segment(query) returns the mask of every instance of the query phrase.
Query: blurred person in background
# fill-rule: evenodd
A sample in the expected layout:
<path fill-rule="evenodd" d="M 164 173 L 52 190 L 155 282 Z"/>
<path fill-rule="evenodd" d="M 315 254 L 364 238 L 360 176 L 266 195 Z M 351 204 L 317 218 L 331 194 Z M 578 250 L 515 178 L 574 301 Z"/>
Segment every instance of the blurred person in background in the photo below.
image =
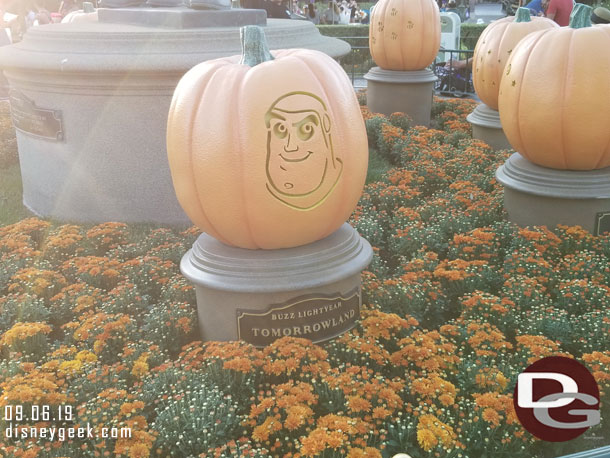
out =
<path fill-rule="evenodd" d="M 545 16 L 545 12 L 548 7 L 549 0 L 532 0 L 524 6 L 530 10 L 530 14 L 536 16 Z"/>
<path fill-rule="evenodd" d="M 550 0 L 550 1 L 546 10 L 546 17 L 550 19 L 555 21 L 559 26 L 567 26 L 569 22 L 570 15 L 572 11 L 574 2 L 573 0 Z"/>
<path fill-rule="evenodd" d="M 243 8 L 254 9 L 262 9 L 266 10 L 268 18 L 285 19 L 291 19 L 291 14 L 289 9 L 281 0 L 277 1 L 265 0 L 241 0 L 241 4 Z"/>
<path fill-rule="evenodd" d="M 329 2 L 327 10 L 323 14 L 320 21 L 324 24 L 339 24 L 340 20 L 340 11 L 337 4 L 334 0 Z"/>
<path fill-rule="evenodd" d="M 354 23 L 358 7 L 356 0 L 350 0 L 348 3 L 348 7 L 350 10 L 350 23 Z"/>
<path fill-rule="evenodd" d="M 340 6 L 339 5 L 340 13 L 340 19 L 339 23 L 345 25 L 349 24 L 351 13 L 350 9 L 348 8 L 347 3 L 345 0 L 343 0 Z"/>
<path fill-rule="evenodd" d="M 305 6 L 306 14 L 306 19 L 313 23 L 317 25 L 320 24 L 320 19 L 314 3 L 309 3 L 309 4 Z"/>

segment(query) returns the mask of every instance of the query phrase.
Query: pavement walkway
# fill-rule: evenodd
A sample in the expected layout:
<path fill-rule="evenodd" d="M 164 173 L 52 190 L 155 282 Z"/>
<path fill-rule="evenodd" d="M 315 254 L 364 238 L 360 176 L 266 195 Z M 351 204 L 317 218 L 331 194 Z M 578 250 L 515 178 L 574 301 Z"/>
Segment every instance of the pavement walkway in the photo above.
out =
<path fill-rule="evenodd" d="M 478 20 L 482 20 L 486 24 L 492 21 L 506 16 L 506 13 L 502 9 L 502 5 L 499 3 L 481 3 L 475 5 L 473 14 L 471 16 L 466 22 L 471 23 L 477 23 Z"/>

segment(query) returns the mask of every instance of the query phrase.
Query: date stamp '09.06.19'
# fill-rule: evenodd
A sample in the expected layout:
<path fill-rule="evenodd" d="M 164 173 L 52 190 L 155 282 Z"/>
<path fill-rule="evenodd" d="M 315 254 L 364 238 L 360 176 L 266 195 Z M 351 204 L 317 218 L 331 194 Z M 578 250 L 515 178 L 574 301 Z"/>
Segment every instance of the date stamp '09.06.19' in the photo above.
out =
<path fill-rule="evenodd" d="M 93 427 L 88 423 L 81 424 L 75 421 L 74 408 L 70 405 L 60 405 L 56 406 L 28 404 L 26 405 L 8 405 L 4 406 L 1 413 L 2 439 L 16 441 L 30 439 L 39 439 L 52 442 L 59 441 L 100 438 L 105 439 L 130 439 L 132 434 L 131 427 Z"/>

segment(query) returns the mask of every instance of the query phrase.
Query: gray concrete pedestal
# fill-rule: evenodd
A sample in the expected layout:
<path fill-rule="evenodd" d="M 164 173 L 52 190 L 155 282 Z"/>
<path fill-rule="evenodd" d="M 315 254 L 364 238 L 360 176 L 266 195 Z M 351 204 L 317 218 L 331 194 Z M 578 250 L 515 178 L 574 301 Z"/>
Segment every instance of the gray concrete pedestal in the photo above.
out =
<path fill-rule="evenodd" d="M 130 0 L 105 0 L 105 4 L 116 8 L 98 9 L 98 21 L 47 25 L 29 28 L 21 43 L 0 47 L 0 67 L 10 84 L 11 114 L 16 127 L 25 205 L 37 215 L 62 221 L 93 223 L 111 221 L 181 225 L 190 223 L 176 197 L 170 174 L 166 148 L 167 120 L 173 93 L 181 77 L 194 66 L 207 60 L 241 54 L 240 27 L 246 24 L 263 25 L 270 49 L 303 48 L 319 50 L 335 58 L 349 53 L 350 45 L 335 38 L 322 36 L 312 22 L 266 18 L 265 10 L 193 10 L 185 7 L 137 8 L 118 8 L 131 4 Z"/>
<path fill-rule="evenodd" d="M 473 131 L 473 138 L 479 139 L 485 142 L 495 150 L 513 149 L 505 135 L 500 121 L 499 112 L 491 108 L 485 104 L 481 103 L 467 117 L 467 121 L 471 123 Z"/>
<path fill-rule="evenodd" d="M 514 153 L 496 172 L 496 178 L 504 187 L 504 204 L 509 220 L 521 226 L 544 225 L 552 229 L 559 224 L 572 226 L 577 224 L 595 235 L 610 231 L 610 167 L 591 171 L 571 171 L 550 169 L 533 164 L 518 153 Z"/>
<path fill-rule="evenodd" d="M 195 284 L 201 338 L 206 341 L 243 340 L 259 347 L 267 345 L 281 337 L 288 336 L 306 338 L 316 342 L 328 340 L 341 334 L 352 328 L 358 319 L 361 304 L 360 273 L 372 259 L 372 246 L 345 222 L 338 230 L 326 238 L 304 246 L 275 250 L 251 250 L 227 246 L 205 233 L 201 235 L 182 259 L 180 267 L 183 275 Z"/>
<path fill-rule="evenodd" d="M 364 77 L 367 81 L 367 106 L 373 112 L 389 115 L 396 112 L 403 112 L 412 118 L 415 125 L 429 126 L 430 122 L 434 83 L 438 79 L 431 70 L 402 71 L 386 70 L 379 67 L 373 67 Z"/>

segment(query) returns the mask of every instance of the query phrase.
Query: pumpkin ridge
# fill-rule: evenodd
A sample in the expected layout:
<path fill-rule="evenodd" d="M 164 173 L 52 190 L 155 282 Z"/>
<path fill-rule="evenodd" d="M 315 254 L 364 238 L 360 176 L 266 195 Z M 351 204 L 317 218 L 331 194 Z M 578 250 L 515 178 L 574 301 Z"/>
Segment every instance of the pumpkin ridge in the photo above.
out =
<path fill-rule="evenodd" d="M 210 234 L 218 239 L 227 243 L 214 227 L 209 218 L 199 199 L 194 171 L 193 162 L 192 136 L 193 128 L 201 103 L 203 94 L 214 74 L 224 66 L 223 64 L 213 66 L 205 71 L 203 75 L 198 75 L 194 85 L 189 85 L 191 91 L 195 86 L 197 96 L 195 100 L 197 100 L 197 105 L 195 110 L 188 110 L 184 120 L 190 126 L 187 130 L 188 134 L 188 138 L 182 143 L 189 151 L 183 156 L 188 163 L 189 179 L 192 184 L 192 190 L 195 192 L 194 199 L 188 199 L 191 201 L 187 207 L 191 207 L 192 200 L 196 201 L 196 206 L 200 211 L 200 215 L 205 221 L 206 225 L 210 226 L 215 234 Z M 174 102 L 178 99 L 173 96 L 169 119 L 173 119 L 175 108 Z M 198 226 L 201 222 L 199 217 L 193 218 Z M 183 108 L 178 115 L 182 118 L 185 110 Z M 170 133 L 168 139 L 174 136 Z M 209 67 L 209 64 L 202 64 L 205 65 Z"/>
<path fill-rule="evenodd" d="M 343 202 L 347 201 L 349 196 L 347 196 L 348 190 L 345 180 L 341 179 L 341 183 L 339 183 L 335 191 L 336 192 L 340 193 L 340 201 Z M 332 224 L 328 224 L 330 225 L 324 230 L 325 236 L 332 234 Z M 351 97 L 357 103 L 355 92 L 351 91 L 348 93 L 346 93 L 346 97 Z M 349 214 L 345 219 L 347 220 L 351 214 L 354 210 L 357 203 L 352 209 Z M 328 101 L 329 100 L 325 88 L 324 90 L 324 95 Z M 364 132 L 367 130 L 364 126 L 364 122 L 362 119 L 362 127 Z M 341 159 L 345 162 L 350 159 L 345 156 Z M 312 72 L 317 76 L 318 76 L 315 70 L 311 69 Z M 347 77 L 347 76 L 344 72 L 340 75 Z M 340 76 L 332 74 L 337 78 Z M 344 135 L 339 135 L 339 137 L 344 137 Z M 345 86 L 337 85 L 340 87 L 344 87 Z M 360 117 L 362 112 L 359 112 Z M 346 166 L 344 162 L 344 169 Z M 332 143 L 332 138 L 330 140 Z M 332 106 L 331 109 L 332 112 Z"/>
<path fill-rule="evenodd" d="M 566 110 L 563 108 L 567 106 L 566 101 L 567 98 L 566 91 L 568 79 L 572 76 L 570 72 L 564 72 L 564 77 L 562 82 L 561 97 L 562 97 L 560 121 L 561 153 L 559 156 L 562 160 L 564 169 L 568 169 L 568 161 L 565 142 L 565 114 Z M 572 56 L 572 52 L 574 44 L 574 36 L 573 29 L 569 29 L 570 37 L 568 48 L 566 67 L 570 69 L 570 63 L 573 58 Z"/>
<path fill-rule="evenodd" d="M 211 230 L 210 235 L 222 242 L 229 245 L 236 245 L 223 236 L 212 221 L 203 205 L 202 201 L 199 197 L 201 194 L 201 190 L 197 185 L 198 181 L 195 175 L 195 167 L 191 166 L 190 168 L 192 177 L 197 193 L 197 203 L 206 219 L 208 225 Z M 213 83 L 215 79 L 221 78 L 221 80 L 225 80 L 228 76 L 223 74 L 223 70 L 231 70 L 231 65 L 227 66 L 225 64 L 217 68 L 210 72 L 210 78 L 205 85 L 198 84 L 198 87 L 203 87 L 202 92 L 205 92 Z M 192 134 L 195 130 L 193 126 L 195 125 L 195 121 L 203 103 L 204 97 L 200 96 L 199 95 L 196 110 L 192 110 L 193 116 L 192 121 L 188 130 L 191 141 L 192 140 Z M 189 156 L 191 163 L 193 163 L 192 154 L 192 148 L 190 148 L 191 152 Z M 188 145 L 193 145 L 190 141 Z"/>
<path fill-rule="evenodd" d="M 425 20 L 424 7 L 421 2 L 415 2 L 417 10 L 417 21 L 413 21 L 417 24 L 425 24 Z M 417 59 L 415 59 L 416 64 L 418 68 L 422 66 L 421 64 L 422 54 L 422 49 L 425 44 L 420 41 L 417 47 Z"/>
<path fill-rule="evenodd" d="M 386 34 L 385 20 L 384 23 L 384 27 L 380 34 L 380 37 L 383 42 L 382 51 L 383 49 L 383 60 L 384 64 L 379 66 L 385 69 L 388 65 L 388 58 L 386 48 L 386 37 L 385 32 Z M 386 10 L 389 6 L 392 0 L 382 3 L 382 9 L 380 15 L 383 19 L 385 16 Z"/>
<path fill-rule="evenodd" d="M 610 161 L 610 136 L 609 134 L 606 147 L 601 155 L 600 159 L 596 166 L 596 169 L 601 168 L 602 165 L 608 166 Z M 606 33 L 608 40 L 608 46 L 610 49 L 610 27 L 599 28 L 602 32 Z M 608 89 L 605 93 L 610 95 L 610 78 L 606 79 L 608 85 Z M 610 56 L 608 65 L 610 66 Z"/>
<path fill-rule="evenodd" d="M 329 97 L 325 87 L 319 82 L 322 81 L 318 75 L 308 64 L 307 59 L 299 59 L 298 61 L 311 76 L 311 81 L 315 81 L 320 91 L 319 97 L 323 99 L 327 110 L 331 119 L 336 119 L 334 111 L 334 108 L 331 103 L 327 103 L 333 99 Z M 330 234 L 335 223 L 331 218 L 323 231 L 320 232 L 320 236 L 317 239 L 326 237 Z M 342 201 L 343 201 L 345 189 L 344 181 L 341 178 L 341 182 L 335 187 L 334 192 L 337 192 L 341 187 Z M 324 77 L 328 79 L 328 76 Z"/>
<path fill-rule="evenodd" d="M 522 128 L 520 120 L 523 118 L 520 115 L 522 92 L 522 87 L 520 87 L 518 96 L 516 104 L 515 115 L 517 119 L 517 128 L 516 130 L 518 138 L 518 142 L 521 146 L 523 150 L 528 150 L 525 147 L 524 141 L 521 132 Z M 534 43 L 529 47 L 527 56 L 524 60 L 526 64 L 523 69 L 520 80 L 524 82 L 524 76 L 528 68 L 527 64 L 534 50 L 542 40 L 542 36 L 546 34 L 546 32 L 541 34 L 536 39 Z M 525 154 L 527 158 L 527 154 L 523 153 Z"/>
<path fill-rule="evenodd" d="M 440 12 L 438 7 L 435 2 L 430 13 L 432 15 L 432 19 L 437 25 L 437 32 L 435 35 L 435 40 L 429 40 L 430 49 L 430 53 L 436 56 L 437 55 L 440 47 L 441 32 L 440 21 Z M 436 57 L 429 63 L 431 64 L 435 61 Z"/>
<path fill-rule="evenodd" d="M 508 27 L 511 22 L 506 22 L 498 25 L 497 27 L 501 27 L 501 33 L 498 40 L 497 45 L 489 48 L 493 51 L 490 56 L 493 60 L 493 65 L 490 70 L 490 75 L 487 77 L 496 82 L 499 92 L 499 86 L 503 72 L 504 72 L 506 65 L 502 65 L 504 61 L 500 53 L 503 48 L 503 44 L 508 34 Z M 495 99 L 496 103 L 496 111 L 497 109 L 497 94 L 494 98 L 493 89 L 489 84 L 484 85 L 486 91 L 486 95 L 491 99 Z M 498 59 L 502 60 L 501 62 L 497 62 Z M 489 64 L 487 62 L 486 68 Z M 494 34 L 495 39 L 496 34 Z"/>
<path fill-rule="evenodd" d="M 248 199 L 248 194 L 246 191 L 246 183 L 247 185 L 245 165 L 244 161 L 238 160 L 235 162 L 239 163 L 240 171 L 241 194 L 242 205 L 245 212 L 244 225 L 249 240 L 248 244 L 258 249 L 261 245 L 256 238 L 252 230 L 251 223 L 251 206 Z M 235 102 L 227 105 L 235 108 L 235 112 L 240 119 L 242 113 L 241 104 L 244 87 L 248 83 L 247 73 L 255 70 L 262 63 L 247 69 L 245 73 L 239 75 L 237 87 L 230 94 Z M 244 144 L 245 139 L 243 133 L 239 131 L 243 123 L 239 122 L 232 123 L 233 131 L 232 138 L 234 151 L 247 151 L 248 149 Z"/>
<path fill-rule="evenodd" d="M 402 46 L 400 46 L 400 52 L 401 68 L 404 69 L 406 64 L 405 63 L 406 59 L 405 58 L 405 52 L 407 52 L 407 50 Z M 406 26 L 405 21 L 406 19 L 405 15 L 401 14 L 401 20 L 400 29 L 405 30 Z"/>
<path fill-rule="evenodd" d="M 493 94 L 488 83 L 490 79 L 497 79 L 498 88 L 503 70 L 500 73 L 500 78 L 497 77 L 498 67 L 497 62 L 490 64 L 485 53 L 490 50 L 495 53 L 499 46 L 500 37 L 504 35 L 508 21 L 501 19 L 496 22 L 489 25 L 485 30 L 477 42 L 473 55 L 473 84 L 476 92 L 483 103 L 494 109 L 498 109 L 496 96 L 495 105 Z"/>

